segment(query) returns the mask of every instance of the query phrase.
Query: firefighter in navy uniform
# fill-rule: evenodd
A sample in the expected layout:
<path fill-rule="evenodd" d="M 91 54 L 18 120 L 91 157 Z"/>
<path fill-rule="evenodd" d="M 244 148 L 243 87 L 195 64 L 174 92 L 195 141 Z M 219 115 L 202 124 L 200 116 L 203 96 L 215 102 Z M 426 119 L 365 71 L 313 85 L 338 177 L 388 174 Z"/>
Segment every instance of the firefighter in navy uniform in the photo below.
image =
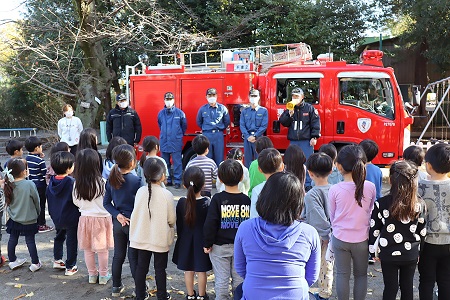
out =
<path fill-rule="evenodd" d="M 106 133 L 108 142 L 115 136 L 119 136 L 125 139 L 127 143 L 133 146 L 139 143 L 141 138 L 142 130 L 140 119 L 136 111 L 129 107 L 129 103 L 125 95 L 126 94 L 119 94 L 116 98 L 117 103 L 115 108 L 110 111 L 107 117 L 106 122 Z"/>
<path fill-rule="evenodd" d="M 304 97 L 304 91 L 300 88 L 294 88 L 291 93 L 292 97 L 292 102 L 294 105 L 294 109 L 290 110 L 286 109 L 279 118 L 280 123 L 284 126 L 289 128 L 287 137 L 291 144 L 296 144 L 302 149 L 307 160 L 312 153 L 313 153 L 317 140 L 320 136 L 320 119 L 317 110 L 310 104 L 303 101 Z M 306 172 L 305 189 L 308 190 L 311 188 L 311 179 Z"/>

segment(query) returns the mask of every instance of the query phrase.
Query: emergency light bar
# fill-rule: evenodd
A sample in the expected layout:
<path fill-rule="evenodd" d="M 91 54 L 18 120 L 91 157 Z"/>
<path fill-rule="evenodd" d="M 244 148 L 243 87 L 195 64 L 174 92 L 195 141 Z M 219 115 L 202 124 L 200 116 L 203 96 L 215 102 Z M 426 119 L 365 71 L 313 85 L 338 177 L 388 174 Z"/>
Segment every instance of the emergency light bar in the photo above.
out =
<path fill-rule="evenodd" d="M 361 57 L 362 64 L 366 65 L 370 65 L 383 67 L 382 59 L 383 55 L 383 51 L 377 50 L 367 50 L 362 52 L 360 59 Z"/>

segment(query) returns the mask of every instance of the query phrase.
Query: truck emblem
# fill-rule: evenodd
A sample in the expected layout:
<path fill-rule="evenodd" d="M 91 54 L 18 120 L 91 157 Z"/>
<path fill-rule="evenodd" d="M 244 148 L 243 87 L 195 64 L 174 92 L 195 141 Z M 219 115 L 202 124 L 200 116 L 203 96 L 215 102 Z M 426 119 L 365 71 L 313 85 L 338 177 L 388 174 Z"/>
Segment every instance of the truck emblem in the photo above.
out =
<path fill-rule="evenodd" d="M 357 121 L 357 125 L 359 130 L 363 133 L 365 133 L 370 129 L 371 125 L 371 119 L 367 118 L 359 118 Z"/>

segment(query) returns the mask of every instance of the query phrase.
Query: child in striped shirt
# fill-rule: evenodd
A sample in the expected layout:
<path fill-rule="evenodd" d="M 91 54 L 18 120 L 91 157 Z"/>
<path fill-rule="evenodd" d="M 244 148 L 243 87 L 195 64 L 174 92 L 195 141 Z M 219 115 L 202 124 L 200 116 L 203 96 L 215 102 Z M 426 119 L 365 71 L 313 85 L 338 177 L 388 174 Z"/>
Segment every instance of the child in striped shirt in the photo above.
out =
<path fill-rule="evenodd" d="M 209 145 L 210 143 L 207 137 L 203 135 L 198 135 L 193 139 L 192 144 L 193 149 L 197 155 L 194 159 L 193 159 L 187 164 L 186 169 L 192 166 L 196 166 L 200 168 L 204 172 L 205 176 L 205 184 L 200 194 L 203 196 L 211 197 L 211 193 L 213 185 L 213 181 L 217 179 L 217 172 L 218 168 L 215 162 L 211 159 L 206 156 L 209 151 Z"/>
<path fill-rule="evenodd" d="M 31 136 L 25 140 L 25 147 L 29 153 L 26 159 L 28 164 L 29 176 L 29 180 L 32 180 L 35 184 L 38 191 L 39 196 L 40 200 L 40 213 L 38 217 L 38 227 L 39 233 L 47 232 L 53 230 L 53 227 L 46 225 L 45 215 L 46 197 L 46 191 L 47 185 L 45 177 L 47 170 L 44 158 L 43 160 L 44 154 L 42 148 L 42 143 L 41 139 L 35 136 Z"/>

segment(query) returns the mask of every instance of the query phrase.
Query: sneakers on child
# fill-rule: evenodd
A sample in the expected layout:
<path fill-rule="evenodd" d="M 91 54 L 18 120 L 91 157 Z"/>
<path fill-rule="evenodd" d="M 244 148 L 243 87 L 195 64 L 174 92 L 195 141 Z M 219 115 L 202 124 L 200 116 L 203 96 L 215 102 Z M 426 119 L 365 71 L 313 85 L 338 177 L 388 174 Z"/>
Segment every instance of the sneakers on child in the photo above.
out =
<path fill-rule="evenodd" d="M 99 284 L 102 285 L 108 284 L 107 283 L 110 279 L 111 278 L 111 274 L 107 274 L 106 276 L 99 276 Z"/>
<path fill-rule="evenodd" d="M 96 284 L 98 281 L 99 277 L 98 273 L 97 275 L 89 275 L 89 284 Z"/>
<path fill-rule="evenodd" d="M 26 259 L 20 259 L 18 258 L 14 261 L 9 263 L 9 266 L 11 270 L 13 270 L 23 265 L 26 261 Z"/>
<path fill-rule="evenodd" d="M 40 260 L 38 264 L 31 264 L 29 268 L 31 272 L 34 272 L 39 270 L 42 266 L 41 261 L 40 263 Z"/>
<path fill-rule="evenodd" d="M 54 229 L 53 227 L 45 225 L 40 225 L 38 228 L 38 232 L 41 233 L 43 233 L 51 231 Z"/>
<path fill-rule="evenodd" d="M 119 297 L 120 295 L 124 290 L 124 286 L 122 285 L 119 287 L 112 287 L 112 297 Z"/>
<path fill-rule="evenodd" d="M 60 260 L 55 260 L 53 263 L 53 268 L 56 269 L 66 269 L 65 262 L 63 260 L 59 259 Z"/>
<path fill-rule="evenodd" d="M 205 293 L 205 295 L 203 296 L 197 296 L 197 298 L 195 299 L 200 300 L 209 300 L 209 296 Z"/>
<path fill-rule="evenodd" d="M 77 266 L 73 266 L 72 268 L 68 269 L 66 267 L 65 275 L 67 276 L 71 276 L 77 273 L 78 271 Z"/>
<path fill-rule="evenodd" d="M 192 295 L 186 295 L 185 299 L 188 300 L 195 300 L 197 299 L 197 295 L 195 290 L 194 289 L 194 294 Z"/>
<path fill-rule="evenodd" d="M 6 262 L 6 258 L 2 255 L 0 257 L 0 267 L 2 267 Z"/>

